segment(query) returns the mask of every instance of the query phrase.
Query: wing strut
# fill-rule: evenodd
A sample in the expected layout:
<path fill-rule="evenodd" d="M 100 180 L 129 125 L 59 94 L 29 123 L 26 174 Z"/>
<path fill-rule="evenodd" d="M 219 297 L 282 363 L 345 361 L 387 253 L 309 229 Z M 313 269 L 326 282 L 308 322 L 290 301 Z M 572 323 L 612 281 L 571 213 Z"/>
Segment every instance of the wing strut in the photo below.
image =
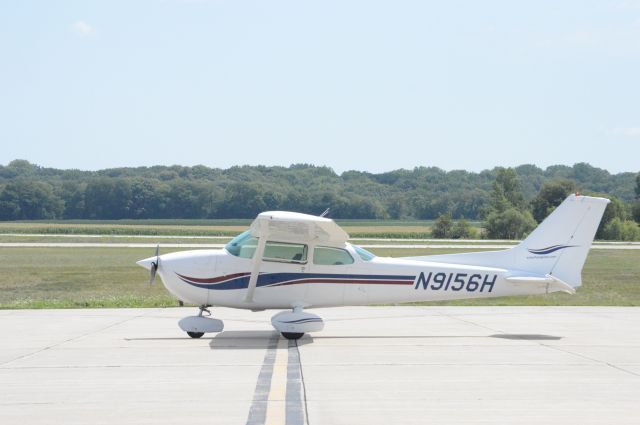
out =
<path fill-rule="evenodd" d="M 255 252 L 254 252 L 252 269 L 249 281 L 246 295 L 245 302 L 249 303 L 253 303 L 253 296 L 257 283 L 258 279 L 263 256 L 266 244 L 267 239 L 266 235 L 262 235 L 258 240 L 258 244 Z"/>

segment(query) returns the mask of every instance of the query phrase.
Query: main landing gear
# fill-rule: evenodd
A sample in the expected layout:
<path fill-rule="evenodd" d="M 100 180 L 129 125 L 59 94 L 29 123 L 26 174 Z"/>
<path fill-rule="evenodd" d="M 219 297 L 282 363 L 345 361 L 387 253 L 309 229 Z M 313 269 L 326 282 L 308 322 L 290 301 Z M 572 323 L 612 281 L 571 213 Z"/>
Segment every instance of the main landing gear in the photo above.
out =
<path fill-rule="evenodd" d="M 304 312 L 302 307 L 297 306 L 291 311 L 287 311 L 281 312 L 273 316 L 271 320 L 272 325 L 277 331 L 281 333 L 284 338 L 291 340 L 296 340 L 301 338 L 305 333 L 319 331 L 323 329 L 324 323 L 320 317 L 312 313 Z"/>
<path fill-rule="evenodd" d="M 305 333 L 319 331 L 323 330 L 324 322 L 320 317 L 312 313 L 304 312 L 302 307 L 296 306 L 290 311 L 283 311 L 273 316 L 271 320 L 272 326 L 285 338 L 291 340 L 297 340 L 304 336 Z M 182 330 L 186 332 L 188 336 L 195 339 L 200 338 L 206 333 L 217 332 L 223 331 L 224 325 L 221 320 L 210 317 L 211 313 L 209 309 L 210 305 L 200 305 L 198 315 L 186 317 L 179 321 L 179 325 Z"/>
<path fill-rule="evenodd" d="M 224 325 L 221 320 L 203 316 L 206 312 L 208 317 L 212 315 L 209 309 L 210 305 L 203 305 L 199 307 L 199 314 L 196 316 L 191 316 L 181 319 L 179 323 L 180 328 L 188 334 L 192 338 L 201 338 L 205 333 L 212 332 L 222 332 Z"/>

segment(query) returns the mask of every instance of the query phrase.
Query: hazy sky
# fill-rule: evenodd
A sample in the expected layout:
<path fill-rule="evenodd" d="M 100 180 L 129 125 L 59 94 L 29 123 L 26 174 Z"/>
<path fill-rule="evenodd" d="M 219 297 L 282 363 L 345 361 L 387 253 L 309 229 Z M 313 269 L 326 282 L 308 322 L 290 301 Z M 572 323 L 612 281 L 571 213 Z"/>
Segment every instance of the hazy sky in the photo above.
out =
<path fill-rule="evenodd" d="M 530 163 L 540 166 L 586 162 L 613 172 L 640 170 L 640 0 L 520 1 L 241 1 L 174 0 L 140 1 L 49 1 L 9 0 L 0 2 L 0 164 L 20 158 L 45 166 L 88 169 L 159 164 L 204 165 L 223 168 L 243 164 L 287 165 L 301 162 L 332 166 L 337 172 L 353 169 L 377 172 L 420 165 L 473 170 Z"/>

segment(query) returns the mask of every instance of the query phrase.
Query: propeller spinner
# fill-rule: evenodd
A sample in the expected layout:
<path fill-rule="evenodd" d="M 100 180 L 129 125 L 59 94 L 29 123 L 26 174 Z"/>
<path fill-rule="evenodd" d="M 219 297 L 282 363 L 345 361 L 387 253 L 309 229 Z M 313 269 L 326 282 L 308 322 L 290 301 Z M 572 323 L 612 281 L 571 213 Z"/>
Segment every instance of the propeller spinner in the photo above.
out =
<path fill-rule="evenodd" d="M 157 270 L 159 268 L 160 262 L 159 249 L 159 245 L 157 245 L 156 250 L 156 255 L 155 253 L 156 258 L 155 261 L 151 263 L 150 272 L 150 279 L 149 284 L 152 285 L 154 283 Z"/>

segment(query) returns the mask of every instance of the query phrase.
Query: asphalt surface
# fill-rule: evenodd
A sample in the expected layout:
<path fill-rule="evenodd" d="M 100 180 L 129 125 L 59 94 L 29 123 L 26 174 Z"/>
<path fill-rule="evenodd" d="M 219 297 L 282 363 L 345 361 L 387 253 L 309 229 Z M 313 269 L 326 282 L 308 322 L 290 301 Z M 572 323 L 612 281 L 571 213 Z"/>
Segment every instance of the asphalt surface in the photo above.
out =
<path fill-rule="evenodd" d="M 277 336 L 268 322 L 274 311 L 253 312 L 216 308 L 213 315 L 225 321 L 225 332 L 191 340 L 176 326 L 179 318 L 195 313 L 195 308 L 0 311 L 0 424 L 403 424 L 640 424 L 640 308 L 582 307 L 347 307 L 314 311 L 326 320 L 325 330 L 292 343 Z"/>

